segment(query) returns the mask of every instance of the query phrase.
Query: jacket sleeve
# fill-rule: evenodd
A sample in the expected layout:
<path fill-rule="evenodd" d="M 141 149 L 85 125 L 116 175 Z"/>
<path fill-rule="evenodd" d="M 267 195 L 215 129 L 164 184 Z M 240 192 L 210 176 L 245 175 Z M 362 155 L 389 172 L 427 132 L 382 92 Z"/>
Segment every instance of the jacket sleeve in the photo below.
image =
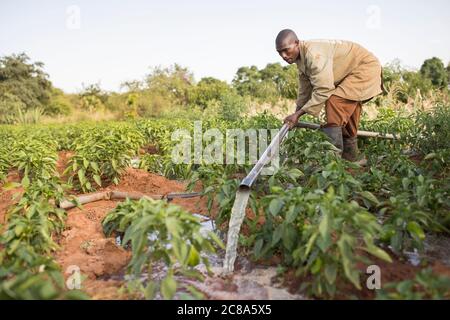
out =
<path fill-rule="evenodd" d="M 331 96 L 335 89 L 334 83 L 333 66 L 333 57 L 321 54 L 311 54 L 309 58 L 310 80 L 312 91 L 311 98 L 306 102 L 302 108 L 304 111 L 315 116 L 319 115 L 323 105 L 327 99 Z"/>
<path fill-rule="evenodd" d="M 307 101 L 311 98 L 312 88 L 311 84 L 309 80 L 305 74 L 301 73 L 299 73 L 299 84 L 298 97 L 296 101 L 296 111 L 297 111 L 304 106 Z"/>

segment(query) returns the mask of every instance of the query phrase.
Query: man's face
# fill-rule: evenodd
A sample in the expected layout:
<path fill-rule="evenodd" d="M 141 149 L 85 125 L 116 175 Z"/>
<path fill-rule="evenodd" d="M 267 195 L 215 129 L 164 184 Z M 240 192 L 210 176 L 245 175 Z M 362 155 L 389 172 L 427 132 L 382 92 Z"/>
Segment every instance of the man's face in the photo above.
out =
<path fill-rule="evenodd" d="M 290 64 L 294 63 L 297 59 L 299 55 L 299 51 L 298 40 L 294 41 L 288 41 L 290 42 L 285 41 L 277 46 L 277 51 L 282 58 L 289 64 Z"/>

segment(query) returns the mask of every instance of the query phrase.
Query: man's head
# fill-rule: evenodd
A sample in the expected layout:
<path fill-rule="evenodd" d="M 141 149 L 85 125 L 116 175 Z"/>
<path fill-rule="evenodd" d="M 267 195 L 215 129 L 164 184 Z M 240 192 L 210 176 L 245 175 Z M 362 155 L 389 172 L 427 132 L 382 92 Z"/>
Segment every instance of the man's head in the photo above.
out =
<path fill-rule="evenodd" d="M 295 32 L 289 29 L 284 29 L 277 34 L 276 41 L 276 49 L 280 55 L 287 63 L 292 64 L 297 60 L 300 53 L 299 45 L 299 41 Z"/>

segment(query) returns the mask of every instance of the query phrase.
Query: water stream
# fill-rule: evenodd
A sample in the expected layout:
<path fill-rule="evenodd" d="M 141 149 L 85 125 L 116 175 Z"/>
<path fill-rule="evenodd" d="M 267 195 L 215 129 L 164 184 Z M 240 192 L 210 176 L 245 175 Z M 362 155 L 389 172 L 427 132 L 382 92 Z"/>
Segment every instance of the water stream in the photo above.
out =
<path fill-rule="evenodd" d="M 239 189 L 236 195 L 235 201 L 232 209 L 227 238 L 226 251 L 223 267 L 223 271 L 226 273 L 230 273 L 234 271 L 234 264 L 236 259 L 238 239 L 241 226 L 245 216 L 245 210 L 250 194 L 250 189 Z"/>

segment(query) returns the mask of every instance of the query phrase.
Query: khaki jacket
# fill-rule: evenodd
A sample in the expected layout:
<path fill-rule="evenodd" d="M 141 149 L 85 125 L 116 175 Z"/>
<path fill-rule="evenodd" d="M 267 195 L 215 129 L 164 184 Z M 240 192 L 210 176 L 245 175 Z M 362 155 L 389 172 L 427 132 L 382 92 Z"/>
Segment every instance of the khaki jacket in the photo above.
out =
<path fill-rule="evenodd" d="M 381 72 L 382 68 L 378 59 L 370 52 L 358 44 L 349 41 L 337 40 L 309 40 L 311 41 L 300 41 L 300 55 L 296 62 L 299 73 L 299 89 L 298 98 L 296 102 L 297 110 L 302 109 L 311 115 L 318 116 L 323 108 L 325 102 L 333 94 L 350 100 L 359 101 L 366 101 L 379 94 L 382 93 L 381 78 Z"/>

